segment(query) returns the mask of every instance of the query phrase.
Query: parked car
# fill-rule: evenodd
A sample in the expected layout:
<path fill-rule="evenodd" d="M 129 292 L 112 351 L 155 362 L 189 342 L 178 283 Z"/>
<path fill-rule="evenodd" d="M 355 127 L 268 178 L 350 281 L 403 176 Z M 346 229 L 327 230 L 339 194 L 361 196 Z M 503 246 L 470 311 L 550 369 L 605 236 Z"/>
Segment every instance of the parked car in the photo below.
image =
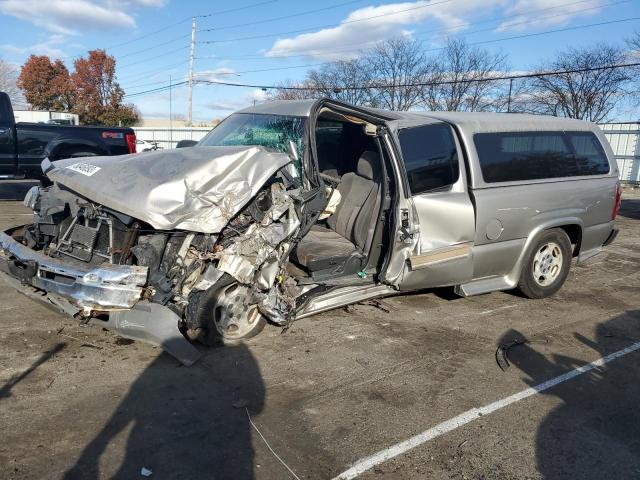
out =
<path fill-rule="evenodd" d="M 230 115 L 194 147 L 119 157 L 101 157 L 44 162 L 43 168 L 53 186 L 33 189 L 24 200 L 34 212 L 34 222 L 0 233 L 0 269 L 15 287 L 90 323 L 111 329 L 126 337 L 157 343 L 188 365 L 200 356 L 189 340 L 233 342 L 257 334 L 267 322 L 282 326 L 313 314 L 371 298 L 433 287 L 453 286 L 463 296 L 517 288 L 530 299 L 553 295 L 565 283 L 573 257 L 582 263 L 614 239 L 621 192 L 611 149 L 594 123 L 552 117 L 487 113 L 397 112 L 360 108 L 327 99 L 264 103 Z"/>
<path fill-rule="evenodd" d="M 136 139 L 134 131 L 129 128 L 95 127 L 82 127 L 70 125 L 58 125 L 58 120 L 47 123 L 15 123 L 13 109 L 8 95 L 0 91 L 0 178 L 29 178 L 40 179 L 42 175 L 40 165 L 44 158 L 55 160 L 67 158 L 128 154 L 136 152 Z"/>
<path fill-rule="evenodd" d="M 159 147 L 158 142 L 149 142 L 141 139 L 137 139 L 136 142 L 137 151 L 139 152 L 160 150 L 163 147 Z"/>

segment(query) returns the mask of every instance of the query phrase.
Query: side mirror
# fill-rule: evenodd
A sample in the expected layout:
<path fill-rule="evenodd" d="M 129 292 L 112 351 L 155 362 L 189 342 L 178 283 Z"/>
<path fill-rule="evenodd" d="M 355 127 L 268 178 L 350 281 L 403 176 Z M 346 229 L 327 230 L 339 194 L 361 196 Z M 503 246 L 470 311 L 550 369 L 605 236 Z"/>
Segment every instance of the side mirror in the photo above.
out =
<path fill-rule="evenodd" d="M 177 142 L 176 147 L 177 148 L 186 148 L 195 146 L 198 142 L 194 140 L 181 140 Z"/>

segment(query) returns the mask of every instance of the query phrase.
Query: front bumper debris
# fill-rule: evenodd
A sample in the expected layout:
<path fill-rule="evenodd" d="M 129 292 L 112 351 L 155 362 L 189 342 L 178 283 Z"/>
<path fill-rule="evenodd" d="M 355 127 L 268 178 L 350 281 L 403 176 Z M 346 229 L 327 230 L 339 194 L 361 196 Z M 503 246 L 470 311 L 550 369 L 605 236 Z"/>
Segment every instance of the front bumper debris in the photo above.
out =
<path fill-rule="evenodd" d="M 147 279 L 148 267 L 104 264 L 96 266 L 52 258 L 26 247 L 7 234 L 0 232 L 0 270 L 25 283 L 49 293 L 65 297 L 80 310 L 89 311 L 93 310 L 106 311 L 133 307 L 140 299 Z"/>
<path fill-rule="evenodd" d="M 190 366 L 200 357 L 200 353 L 182 334 L 179 329 L 180 317 L 163 305 L 142 301 L 141 297 L 147 280 L 148 268 L 140 266 L 103 264 L 95 266 L 48 257 L 23 245 L 6 233 L 0 232 L 0 279 L 27 296 L 45 303 L 71 316 L 81 315 L 89 317 L 89 324 L 100 326 L 124 337 L 160 346 L 184 364 Z M 90 317 L 93 311 L 100 312 L 100 317 Z"/>

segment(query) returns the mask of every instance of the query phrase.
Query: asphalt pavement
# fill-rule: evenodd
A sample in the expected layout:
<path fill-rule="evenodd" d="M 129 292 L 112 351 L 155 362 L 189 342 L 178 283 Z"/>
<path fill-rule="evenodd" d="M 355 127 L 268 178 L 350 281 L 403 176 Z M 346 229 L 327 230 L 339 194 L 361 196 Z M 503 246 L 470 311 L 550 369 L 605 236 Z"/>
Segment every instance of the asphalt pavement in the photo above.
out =
<path fill-rule="evenodd" d="M 187 369 L 157 348 L 119 338 L 96 327 L 86 327 L 4 287 L 0 287 L 0 479 L 144 478 L 161 479 L 181 478 L 246 479 L 332 479 L 372 454 L 382 454 L 358 479 L 603 479 L 640 478 L 640 418 L 638 414 L 640 351 L 623 349 L 640 343 L 640 194 L 626 191 L 619 220 L 621 232 L 615 243 L 585 266 L 573 266 L 565 287 L 551 298 L 533 302 L 508 291 L 461 299 L 446 289 L 399 296 L 326 313 L 296 322 L 286 334 L 274 326 L 241 346 L 209 349 L 201 362 Z M 1 226 L 28 221 L 28 211 L 18 202 L 0 202 Z M 503 372 L 496 360 L 496 348 L 505 344 L 513 345 L 508 351 L 510 366 Z M 566 379 L 541 390 L 512 396 L 564 375 Z M 620 351 L 624 352 L 602 363 L 597 360 Z M 404 441 L 417 438 L 410 449 Z M 491 404 L 501 408 L 476 410 Z"/>

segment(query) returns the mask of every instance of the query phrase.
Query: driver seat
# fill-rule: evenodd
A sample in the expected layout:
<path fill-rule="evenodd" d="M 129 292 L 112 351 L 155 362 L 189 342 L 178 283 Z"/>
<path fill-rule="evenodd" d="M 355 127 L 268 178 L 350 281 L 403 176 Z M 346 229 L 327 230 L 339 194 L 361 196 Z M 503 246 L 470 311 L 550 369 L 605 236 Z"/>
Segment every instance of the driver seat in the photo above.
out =
<path fill-rule="evenodd" d="M 293 261 L 312 272 L 332 270 L 331 274 L 342 273 L 356 273 L 365 267 L 368 253 L 370 249 L 376 222 L 374 220 L 380 206 L 380 184 L 374 180 L 374 165 L 378 166 L 380 161 L 378 153 L 365 150 L 358 160 L 356 172 L 350 172 L 343 175 L 337 188 L 341 196 L 341 201 L 334 214 L 327 219 L 328 228 L 318 224 L 314 225 L 306 236 L 302 238 L 292 256 Z"/>

